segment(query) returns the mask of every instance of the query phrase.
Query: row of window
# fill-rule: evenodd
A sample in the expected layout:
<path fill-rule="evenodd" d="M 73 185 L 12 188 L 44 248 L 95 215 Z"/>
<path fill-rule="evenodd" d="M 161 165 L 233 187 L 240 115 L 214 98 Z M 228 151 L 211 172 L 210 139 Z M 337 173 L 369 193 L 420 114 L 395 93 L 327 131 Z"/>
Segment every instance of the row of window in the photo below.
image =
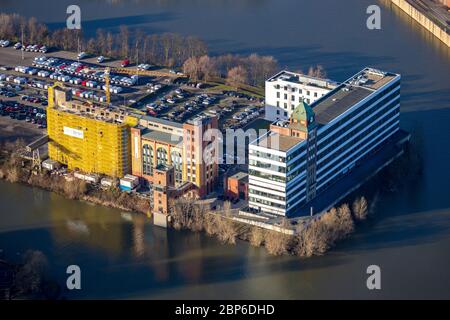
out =
<path fill-rule="evenodd" d="M 332 176 L 343 170 L 347 166 L 354 161 L 354 159 L 366 153 L 368 149 L 369 149 L 378 143 L 386 137 L 390 133 L 387 133 L 380 136 L 374 140 L 371 144 L 364 147 L 356 153 L 356 152 L 362 145 L 357 145 L 349 149 L 343 156 L 343 158 L 353 153 L 353 156 L 349 159 L 343 164 L 329 171 L 326 171 L 327 174 L 317 179 L 319 183 L 319 181 L 325 181 Z M 377 130 L 373 131 L 374 132 L 370 136 L 366 136 L 368 140 L 374 136 L 390 126 L 396 121 L 399 120 L 394 118 L 380 126 L 379 125 Z"/>
<path fill-rule="evenodd" d="M 395 83 L 389 87 L 378 93 L 373 97 L 362 105 L 357 108 L 357 110 L 364 110 L 366 109 L 382 97 L 395 90 L 395 94 L 400 94 L 400 89 L 399 82 Z M 347 122 L 353 117 L 357 115 L 357 113 L 353 112 L 348 114 L 338 121 L 323 131 L 319 131 L 319 135 L 321 136 L 325 136 L 329 134 L 331 132 L 337 127 Z M 391 98 L 392 100 L 392 96 L 391 94 Z M 322 143 L 321 141 L 320 144 Z"/>
<path fill-rule="evenodd" d="M 301 96 L 303 93 L 302 89 L 299 89 L 299 91 L 298 102 L 300 102 L 303 100 L 303 96 Z M 287 93 L 284 93 L 283 98 L 284 96 L 284 100 L 288 100 L 289 98 Z M 291 95 L 291 101 L 295 102 L 296 98 L 296 96 L 295 95 Z M 279 99 L 281 96 L 281 94 L 278 90 L 276 93 L 276 97 Z M 310 96 L 311 94 L 312 93 L 308 90 L 305 90 L 306 96 Z M 318 96 L 318 92 L 313 92 L 313 97 L 317 98 Z M 322 95 L 323 97 L 323 94 Z"/>
<path fill-rule="evenodd" d="M 329 142 L 336 140 L 336 135 L 347 130 L 352 127 L 355 127 L 358 123 L 366 121 L 367 118 L 373 114 L 378 111 L 380 106 L 383 106 L 395 97 L 394 102 L 389 104 L 390 108 L 395 104 L 400 103 L 399 89 L 380 100 L 381 101 L 369 108 L 361 108 L 359 113 L 354 112 L 346 116 L 347 123 L 344 128 L 339 129 L 336 133 L 332 135 L 325 139 L 320 140 L 319 145 L 323 145 L 322 150 Z M 319 135 L 325 136 L 326 134 L 331 132 L 341 125 L 346 122 L 338 121 L 340 122 L 335 124 Z M 347 122 L 350 120 L 352 122 Z M 350 119 L 355 118 L 352 120 Z"/>
<path fill-rule="evenodd" d="M 323 152 L 319 155 L 318 160 L 318 168 L 322 167 L 334 157 L 329 156 L 344 149 L 348 148 L 342 145 L 346 143 L 354 144 L 363 139 L 366 135 L 360 133 L 366 128 L 372 128 L 368 131 L 365 132 L 371 132 L 375 128 L 395 115 L 399 113 L 399 107 L 391 109 L 399 103 L 399 97 L 391 103 L 385 106 L 379 114 L 384 116 L 380 118 L 376 121 L 369 119 L 368 120 L 364 117 L 354 120 L 358 120 L 359 124 L 346 134 L 342 136 L 335 140 L 331 145 L 327 145 L 327 152 Z M 351 128 L 355 124 L 350 124 L 343 129 L 342 128 L 342 132 L 346 132 L 347 129 Z M 321 159 L 325 158 L 328 157 L 328 160 L 321 162 Z M 395 111 L 390 111 L 388 114 L 384 113 L 392 109 Z"/>

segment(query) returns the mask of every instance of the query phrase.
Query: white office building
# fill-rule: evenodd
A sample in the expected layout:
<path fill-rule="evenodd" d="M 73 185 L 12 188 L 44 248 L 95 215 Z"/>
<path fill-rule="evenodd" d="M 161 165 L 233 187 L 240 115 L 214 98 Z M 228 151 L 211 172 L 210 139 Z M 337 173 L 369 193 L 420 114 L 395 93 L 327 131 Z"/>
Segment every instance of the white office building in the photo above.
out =
<path fill-rule="evenodd" d="M 316 78 L 288 71 L 282 71 L 268 79 L 265 83 L 265 118 L 270 121 L 283 120 L 288 119 L 295 108 L 301 101 L 311 104 L 335 88 L 338 84 L 330 80 Z"/>
<path fill-rule="evenodd" d="M 360 164 L 378 149 L 399 130 L 400 86 L 400 75 L 384 72 L 370 68 L 366 68 L 352 77 L 318 100 L 310 106 L 304 100 L 298 104 L 288 121 L 278 121 L 271 125 L 271 130 L 265 135 L 252 142 L 249 147 L 249 207 L 259 212 L 287 216 L 291 215 L 355 167 Z"/>

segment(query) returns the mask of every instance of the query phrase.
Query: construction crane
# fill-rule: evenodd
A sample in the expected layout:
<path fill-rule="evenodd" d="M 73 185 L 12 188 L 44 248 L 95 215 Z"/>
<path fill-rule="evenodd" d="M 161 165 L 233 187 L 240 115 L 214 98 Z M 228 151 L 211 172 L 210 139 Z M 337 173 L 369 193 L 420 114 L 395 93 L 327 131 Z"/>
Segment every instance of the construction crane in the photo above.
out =
<path fill-rule="evenodd" d="M 159 77 L 183 78 L 187 77 L 186 75 L 166 72 L 161 71 L 133 69 L 125 68 L 106 67 L 104 73 L 105 86 L 106 98 L 106 102 L 108 105 L 111 103 L 110 82 L 110 78 L 111 72 L 122 74 L 142 76 Z"/>

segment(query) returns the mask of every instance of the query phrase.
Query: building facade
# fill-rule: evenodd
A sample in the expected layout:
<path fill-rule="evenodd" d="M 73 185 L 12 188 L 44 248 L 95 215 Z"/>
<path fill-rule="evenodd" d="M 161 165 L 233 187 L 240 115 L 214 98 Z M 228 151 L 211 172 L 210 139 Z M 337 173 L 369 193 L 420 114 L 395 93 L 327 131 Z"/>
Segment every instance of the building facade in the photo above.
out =
<path fill-rule="evenodd" d="M 369 68 L 366 68 L 352 77 L 318 100 L 310 106 L 304 100 L 298 105 L 288 121 L 279 121 L 271 125 L 271 130 L 265 135 L 252 142 L 249 148 L 249 207 L 259 212 L 285 216 L 291 215 L 360 163 L 376 150 L 380 148 L 386 140 L 399 130 L 400 86 L 400 75 L 385 72 Z"/>
<path fill-rule="evenodd" d="M 226 178 L 225 189 L 225 195 L 228 199 L 235 200 L 241 199 L 246 200 L 248 199 L 248 174 L 245 172 L 238 172 Z"/>
<path fill-rule="evenodd" d="M 173 166 L 175 187 L 179 187 L 188 182 L 196 186 L 200 197 L 204 197 L 214 190 L 218 175 L 217 146 L 218 141 L 203 138 L 207 130 L 216 130 L 218 126 L 217 117 L 200 117 L 190 120 L 183 124 L 148 116 L 142 116 L 139 121 L 139 125 L 131 129 L 132 141 L 131 147 L 132 163 L 132 174 L 141 178 L 148 184 L 154 184 L 154 169 L 160 165 Z"/>
<path fill-rule="evenodd" d="M 286 71 L 282 71 L 268 79 L 265 83 L 265 116 L 266 120 L 272 121 L 289 119 L 290 115 L 298 104 L 302 101 L 310 104 L 317 100 L 335 88 L 338 84 L 330 80 L 326 80 L 303 75 L 302 74 Z"/>
<path fill-rule="evenodd" d="M 91 103 L 83 102 L 72 98 L 71 90 L 57 86 L 49 88 L 49 104 L 47 110 L 47 118 L 49 141 L 49 158 L 65 165 L 71 170 L 78 170 L 88 173 L 94 173 L 103 174 L 114 177 L 121 177 L 131 171 L 130 142 L 130 125 L 135 125 L 137 119 L 130 116 L 124 111 L 113 111 L 105 107 L 98 106 Z"/>

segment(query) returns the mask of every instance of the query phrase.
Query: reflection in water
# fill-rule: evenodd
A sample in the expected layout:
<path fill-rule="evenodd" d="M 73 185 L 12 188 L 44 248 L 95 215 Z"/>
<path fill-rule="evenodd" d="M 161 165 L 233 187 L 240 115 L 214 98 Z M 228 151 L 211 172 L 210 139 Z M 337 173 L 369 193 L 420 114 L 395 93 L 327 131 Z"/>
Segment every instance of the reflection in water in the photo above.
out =
<path fill-rule="evenodd" d="M 402 23 L 406 24 L 410 28 L 413 37 L 418 37 L 422 40 L 425 40 L 426 45 L 433 48 L 439 55 L 443 55 L 450 59 L 450 51 L 448 46 L 447 46 L 430 32 L 423 27 L 416 21 L 397 6 L 393 4 L 391 0 L 379 0 L 385 7 L 394 12 L 396 16 L 400 19 Z"/>
<path fill-rule="evenodd" d="M 67 226 L 69 230 L 76 234 L 85 235 L 89 234 L 89 230 L 87 225 L 82 221 L 78 220 L 79 221 L 67 220 Z"/>

